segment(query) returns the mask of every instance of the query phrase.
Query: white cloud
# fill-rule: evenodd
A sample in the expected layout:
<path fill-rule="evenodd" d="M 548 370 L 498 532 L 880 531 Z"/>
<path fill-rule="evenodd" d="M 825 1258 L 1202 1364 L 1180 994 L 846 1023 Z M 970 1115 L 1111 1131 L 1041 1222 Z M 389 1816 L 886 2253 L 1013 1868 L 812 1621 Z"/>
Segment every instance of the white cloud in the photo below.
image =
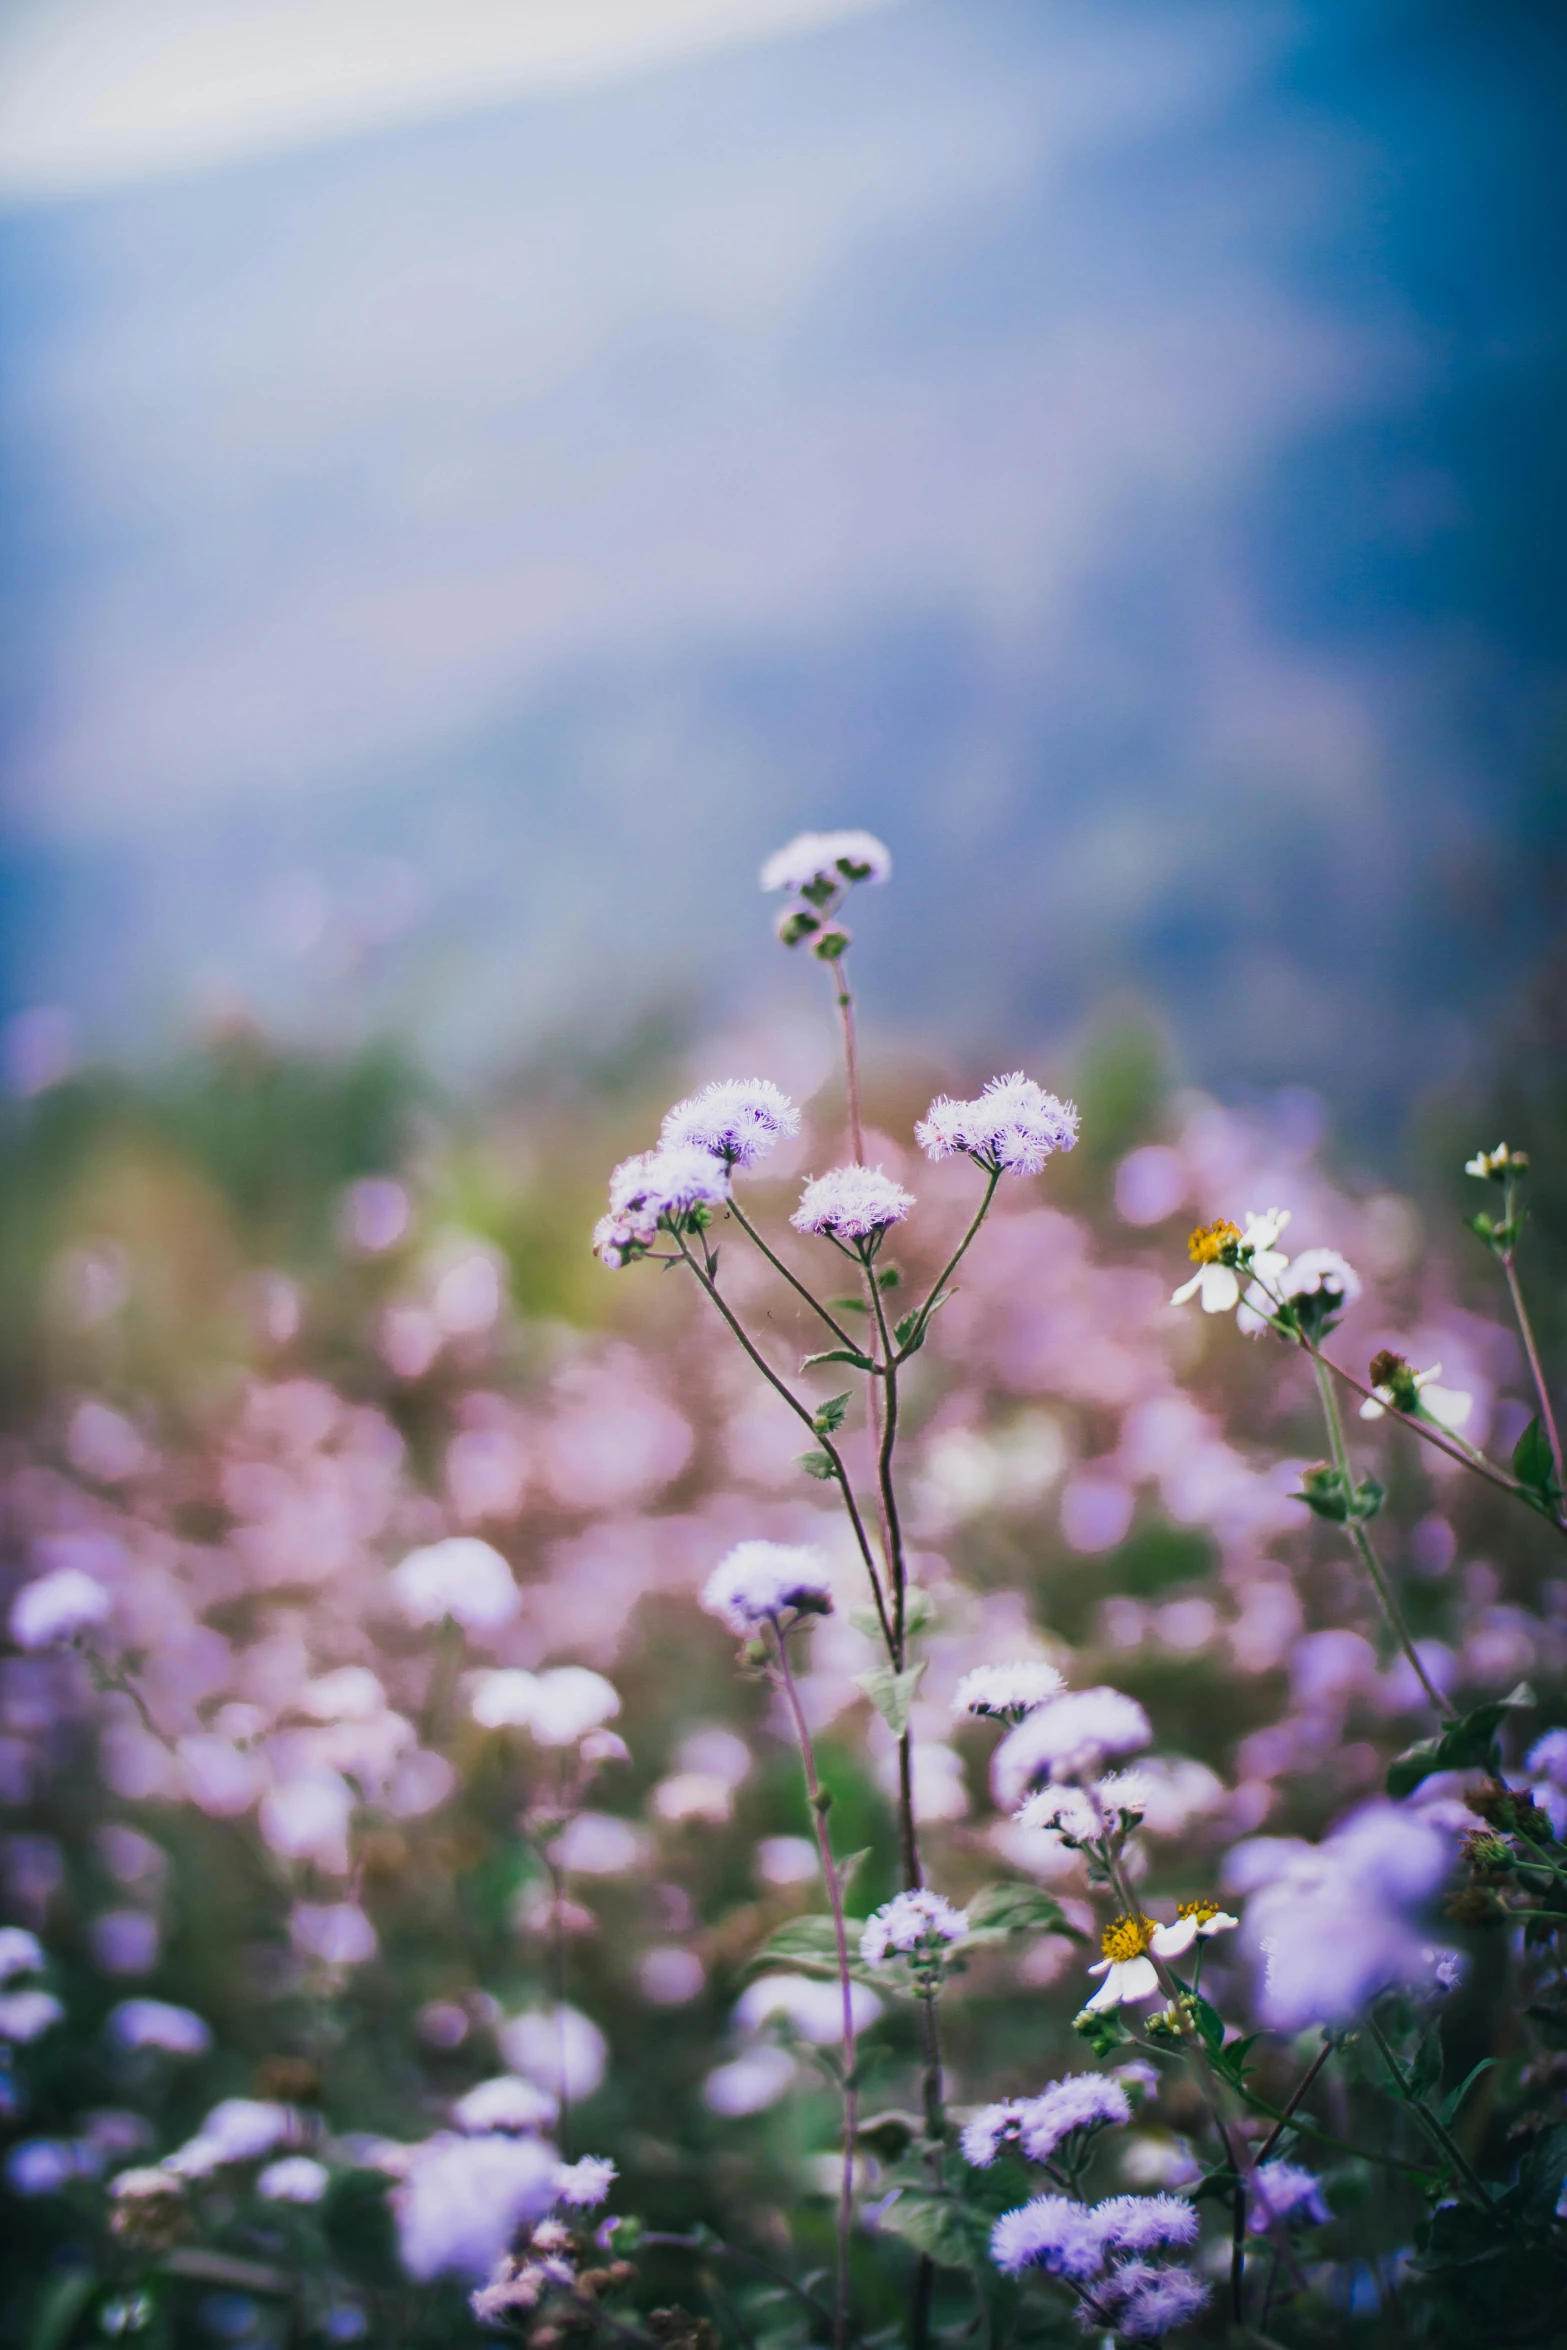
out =
<path fill-rule="evenodd" d="M 885 6 L 889 0 L 29 0 L 0 22 L 0 203 L 56 198 L 451 112 L 589 84 Z"/>

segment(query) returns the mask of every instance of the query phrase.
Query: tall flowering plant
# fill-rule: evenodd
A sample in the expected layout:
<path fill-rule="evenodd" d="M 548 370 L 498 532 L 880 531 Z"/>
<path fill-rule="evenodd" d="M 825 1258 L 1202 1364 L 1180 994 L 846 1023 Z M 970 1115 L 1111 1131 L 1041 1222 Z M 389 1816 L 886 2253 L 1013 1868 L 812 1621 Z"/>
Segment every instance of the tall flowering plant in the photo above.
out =
<path fill-rule="evenodd" d="M 15 1572 L 0 1681 L 0 2223 L 23 2340 L 66 2350 L 112 2341 L 650 2344 L 688 2350 L 1166 2341 L 1554 2344 L 1567 2302 L 1567 1752 L 1561 1440 L 1520 1270 L 1528 1160 L 1502 1145 L 1466 1167 L 1516 1336 L 1426 1298 L 1409 1338 L 1340 1198 L 1297 1158 L 1289 1207 L 1222 1212 L 1285 1191 L 1254 1130 L 1208 1106 L 1116 1168 L 1117 1213 L 1135 1233 L 1201 1206 L 1179 1283 L 1160 1240 L 1106 1264 L 1058 1195 L 1079 1112 L 1022 1071 L 931 1102 L 902 1142 L 867 1128 L 846 909 L 892 870 L 877 839 L 807 833 L 767 862 L 782 944 L 822 966 L 843 1074 L 810 1117 L 763 1075 L 712 1082 L 669 1108 L 650 1147 L 615 1166 L 592 1246 L 636 1338 L 506 1319 L 503 1249 L 453 1230 L 386 1173 L 349 1186 L 329 1304 L 272 1268 L 248 1280 L 268 1363 L 186 1435 L 113 1372 L 130 1266 L 99 1239 L 51 1271 L 94 1364 L 0 1466 Z M 344 1346 L 342 1289 L 369 1270 L 372 1344 L 335 1387 L 308 1366 Z M 1485 1448 L 1512 1345 L 1532 1393 L 1502 1458 Z M 1233 1443 L 1194 1387 L 1232 1383 Z M 1487 1558 L 1457 1564 L 1466 1488 Z M 1388 1212 L 1358 1227 L 1387 1260 Z"/>

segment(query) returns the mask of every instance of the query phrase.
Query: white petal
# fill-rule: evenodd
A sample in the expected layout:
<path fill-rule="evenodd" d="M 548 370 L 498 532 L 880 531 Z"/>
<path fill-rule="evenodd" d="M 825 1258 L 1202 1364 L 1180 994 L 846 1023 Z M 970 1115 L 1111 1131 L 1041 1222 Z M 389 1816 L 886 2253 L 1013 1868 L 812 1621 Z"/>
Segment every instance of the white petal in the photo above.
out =
<path fill-rule="evenodd" d="M 1112 1966 L 1106 1979 L 1085 2004 L 1085 2012 L 1101 2012 L 1119 2005 L 1122 1997 L 1119 1985 L 1120 1968 Z M 1097 1967 L 1089 1972 L 1098 1972 Z"/>
<path fill-rule="evenodd" d="M 1202 1282 L 1203 1270 L 1199 1272 L 1173 1292 L 1170 1300 L 1171 1304 L 1182 1304 L 1190 1300 L 1196 1293 Z"/>
<path fill-rule="evenodd" d="M 1148 1956 L 1140 1956 L 1122 1965 L 1118 1971 L 1121 1977 L 1118 1995 L 1123 2004 L 1161 1995 L 1161 1987 L 1156 1969 Z"/>
<path fill-rule="evenodd" d="M 1190 1948 L 1198 1934 L 1198 1920 L 1188 1915 L 1172 1923 L 1158 1927 L 1153 1936 L 1152 1949 L 1160 1958 L 1172 1958 L 1182 1956 Z"/>
<path fill-rule="evenodd" d="M 1087 1971 L 1092 1977 L 1101 1977 L 1109 1973 L 1114 1963 L 1106 1958 L 1089 1967 Z"/>
<path fill-rule="evenodd" d="M 1425 1391 L 1421 1399 L 1428 1415 L 1444 1427 L 1457 1430 L 1467 1423 L 1473 1408 L 1473 1397 L 1468 1393 L 1434 1386 Z"/>
<path fill-rule="evenodd" d="M 1232 1930 L 1238 1927 L 1240 1921 L 1235 1917 L 1223 1912 L 1218 1912 L 1200 1925 L 1199 1932 L 1206 1938 L 1222 1931 Z"/>
<path fill-rule="evenodd" d="M 1360 1405 L 1359 1416 L 1362 1420 L 1373 1421 L 1385 1416 L 1385 1406 L 1373 1396 L 1368 1398 Z"/>
<path fill-rule="evenodd" d="M 1205 1313 L 1214 1314 L 1230 1310 L 1238 1303 L 1240 1291 L 1234 1270 L 1227 1266 L 1215 1264 L 1203 1267 L 1200 1276 L 1202 1306 Z"/>

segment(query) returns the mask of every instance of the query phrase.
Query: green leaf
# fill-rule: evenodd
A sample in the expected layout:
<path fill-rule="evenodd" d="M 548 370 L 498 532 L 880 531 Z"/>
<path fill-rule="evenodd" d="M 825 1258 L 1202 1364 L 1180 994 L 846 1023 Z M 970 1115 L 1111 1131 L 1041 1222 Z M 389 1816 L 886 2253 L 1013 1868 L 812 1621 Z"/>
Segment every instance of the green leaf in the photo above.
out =
<path fill-rule="evenodd" d="M 1514 1475 L 1530 1495 L 1550 1510 L 1561 1497 L 1561 1489 L 1556 1478 L 1551 1448 L 1540 1416 L 1536 1415 L 1529 1423 L 1513 1449 L 1512 1463 Z"/>
<path fill-rule="evenodd" d="M 874 1367 L 871 1358 L 860 1351 L 850 1348 L 837 1348 L 811 1354 L 803 1358 L 800 1367 L 802 1373 L 812 1368 L 831 1363 L 845 1363 L 863 1371 L 870 1371 Z"/>
<path fill-rule="evenodd" d="M 1522 1681 L 1504 1698 L 1487 1702 L 1471 1710 L 1438 1735 L 1418 1742 L 1396 1758 L 1387 1771 L 1387 1791 L 1396 1798 L 1408 1795 L 1428 1777 L 1440 1771 L 1490 1767 L 1497 1730 L 1510 1711 L 1531 1708 L 1536 1702 L 1533 1690 Z"/>
<path fill-rule="evenodd" d="M 824 1482 L 833 1480 L 837 1473 L 832 1457 L 824 1451 L 814 1450 L 795 1456 L 796 1463 L 813 1479 Z"/>
<path fill-rule="evenodd" d="M 1436 2109 L 1438 2119 L 1444 2127 L 1451 2127 L 1472 2085 L 1481 2075 L 1501 2061 L 1499 2057 L 1489 2056 L 1478 2061 L 1460 2085 L 1449 2094 Z"/>
<path fill-rule="evenodd" d="M 852 1609 L 847 1612 L 848 1622 L 868 1640 L 880 1643 L 883 1637 L 880 1619 L 874 1609 Z"/>
<path fill-rule="evenodd" d="M 1220 2070 L 1239 2087 L 1243 2082 L 1248 2068 L 1246 2060 L 1255 2044 L 1264 2034 L 1257 2032 L 1225 2045 L 1215 2052 L 1215 2060 Z"/>
<path fill-rule="evenodd" d="M 830 1298 L 826 1301 L 829 1307 L 836 1312 L 848 1311 L 868 1314 L 871 1309 L 861 1296 L 842 1296 Z"/>
<path fill-rule="evenodd" d="M 841 1858 L 835 1858 L 835 1867 L 838 1878 L 841 1898 L 846 1897 L 853 1880 L 870 1855 L 872 1847 L 863 1847 Z"/>
<path fill-rule="evenodd" d="M 927 1665 L 924 1660 L 900 1674 L 885 1666 L 878 1666 L 852 1677 L 854 1683 L 873 1703 L 896 1737 L 902 1737 L 908 1726 L 910 1708 Z"/>
<path fill-rule="evenodd" d="M 1191 1994 L 1191 2004 L 1203 2039 L 1210 2052 L 1216 2055 L 1223 2047 L 1225 2026 L 1222 2017 L 1209 2001 L 1199 1994 Z"/>
<path fill-rule="evenodd" d="M 935 1314 L 955 1293 L 942 1290 L 925 1306 L 900 1319 L 894 1327 L 894 1340 L 899 1350 L 918 1351 L 923 1344 L 929 1325 Z"/>
<path fill-rule="evenodd" d="M 884 2163 L 896 2162 L 923 2136 L 924 2124 L 920 2115 L 899 2109 L 868 2117 L 859 2124 L 855 2134 L 857 2144 L 865 2147 Z"/>
<path fill-rule="evenodd" d="M 956 2198 L 905 2188 L 880 2216 L 879 2230 L 900 2237 L 940 2266 L 953 2269 L 981 2269 L 987 2259 L 990 2225 L 989 2216 L 972 2211 Z"/>
<path fill-rule="evenodd" d="M 1055 1932 L 1081 1942 L 1087 1938 L 1065 1918 L 1058 1902 L 1036 1886 L 1013 1880 L 985 1886 L 966 1903 L 970 1940 L 978 1938 L 1001 1940 L 1020 1933 Z"/>
<path fill-rule="evenodd" d="M 1424 2035 L 1416 2052 L 1409 2076 L 1410 2096 L 1415 2099 L 1425 2099 L 1440 2080 L 1443 2058 L 1439 2026 L 1433 2024 Z"/>
<path fill-rule="evenodd" d="M 812 1415 L 812 1427 L 817 1434 L 826 1435 L 834 1433 L 842 1426 L 852 1393 L 846 1392 L 825 1400 Z"/>
<path fill-rule="evenodd" d="M 929 1592 L 918 1586 L 907 1586 L 904 1595 L 904 1630 L 906 1636 L 912 1636 L 922 1631 L 934 1621 L 936 1613 L 935 1604 Z"/>
<path fill-rule="evenodd" d="M 876 1275 L 877 1287 L 884 1291 L 890 1291 L 900 1286 L 902 1277 L 898 1268 L 893 1265 L 887 1265 L 880 1269 Z"/>
<path fill-rule="evenodd" d="M 835 1930 L 830 1916 L 816 1913 L 787 1920 L 747 1962 L 745 1971 L 749 1974 L 776 1967 L 825 1979 L 837 1980 L 839 1971 Z M 863 1920 L 846 1921 L 851 1954 L 856 1953 Z M 862 1968 L 851 1965 L 851 1973 L 861 1980 L 871 1979 Z"/>
<path fill-rule="evenodd" d="M 1377 1478 L 1369 1476 L 1353 1489 L 1348 1514 L 1355 1521 L 1368 1522 L 1378 1514 L 1384 1502 L 1386 1489 Z"/>
<path fill-rule="evenodd" d="M 46 2286 L 41 2295 L 28 2340 L 28 2350 L 64 2350 L 92 2298 L 104 2282 L 89 2268 L 75 2268 Z"/>

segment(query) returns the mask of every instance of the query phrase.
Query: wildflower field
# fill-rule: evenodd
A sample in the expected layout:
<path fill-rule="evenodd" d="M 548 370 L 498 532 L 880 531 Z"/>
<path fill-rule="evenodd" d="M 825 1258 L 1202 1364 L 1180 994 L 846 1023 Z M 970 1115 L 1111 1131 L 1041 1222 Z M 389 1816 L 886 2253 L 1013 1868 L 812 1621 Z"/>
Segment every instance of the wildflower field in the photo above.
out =
<path fill-rule="evenodd" d="M 879 840 L 804 834 L 762 873 L 821 1054 L 806 1089 L 761 1066 L 688 1073 L 655 1047 L 593 1080 L 549 1077 L 481 1107 L 444 1102 L 389 1054 L 310 1064 L 238 1029 L 161 1079 L 73 1078 L 10 1110 L 0 1150 L 6 1653 L 0 1665 L 0 2342 L 31 2350 L 91 2345 L 665 2345 L 667 2350 L 1098 2343 L 1546 2345 L 1567 2340 L 1567 1511 L 1550 1365 L 1560 1332 L 1560 1111 L 1520 1083 L 1506 1141 L 1435 1121 L 1419 1199 L 1345 1174 L 1316 1105 L 1293 1091 L 1238 1107 L 1168 1088 L 1136 1035 L 1110 1035 L 1073 1070 L 928 1070 L 862 1050 L 850 976 L 855 892 L 897 883 Z"/>

